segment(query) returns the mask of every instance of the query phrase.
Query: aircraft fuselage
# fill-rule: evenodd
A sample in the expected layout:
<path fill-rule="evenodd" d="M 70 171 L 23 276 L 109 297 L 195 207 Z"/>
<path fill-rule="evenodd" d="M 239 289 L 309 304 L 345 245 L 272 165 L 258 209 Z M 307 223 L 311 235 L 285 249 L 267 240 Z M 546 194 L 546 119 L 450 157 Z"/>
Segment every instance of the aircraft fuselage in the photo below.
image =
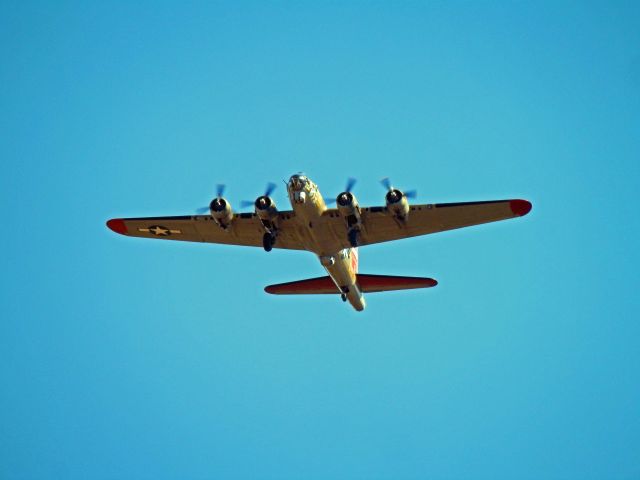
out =
<path fill-rule="evenodd" d="M 291 177 L 287 185 L 288 195 L 298 224 L 303 233 L 302 237 L 306 248 L 317 255 L 320 262 L 341 292 L 343 300 L 347 301 L 358 311 L 364 310 L 366 304 L 357 280 L 356 274 L 358 269 L 358 253 L 357 248 L 349 248 L 333 251 L 331 245 L 334 243 L 327 238 L 328 233 L 323 227 L 323 215 L 327 209 L 326 204 L 316 184 L 304 175 L 300 174 Z"/>

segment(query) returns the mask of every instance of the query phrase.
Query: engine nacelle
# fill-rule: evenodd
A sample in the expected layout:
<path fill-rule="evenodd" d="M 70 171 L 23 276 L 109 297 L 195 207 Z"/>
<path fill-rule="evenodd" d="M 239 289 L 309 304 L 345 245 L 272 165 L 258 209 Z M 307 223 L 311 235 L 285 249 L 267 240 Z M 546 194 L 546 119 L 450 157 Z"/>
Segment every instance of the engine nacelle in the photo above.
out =
<path fill-rule="evenodd" d="M 402 221 L 406 221 L 410 210 L 409 205 L 407 198 L 402 191 L 396 189 L 392 189 L 388 191 L 385 197 L 387 207 L 388 211 L 392 213 L 396 218 Z"/>
<path fill-rule="evenodd" d="M 274 201 L 269 196 L 264 195 L 257 198 L 254 204 L 256 213 L 260 219 L 263 225 L 268 232 L 274 234 L 277 229 L 278 212 Z"/>
<path fill-rule="evenodd" d="M 360 228 L 361 221 L 360 208 L 356 198 L 351 192 L 343 192 L 336 197 L 336 202 L 339 212 L 346 222 L 349 229 L 356 228 Z"/>
<path fill-rule="evenodd" d="M 271 198 L 267 196 L 261 196 L 256 199 L 254 205 L 256 214 L 262 219 L 268 219 L 270 220 L 277 216 L 277 210 L 275 202 Z"/>
<path fill-rule="evenodd" d="M 233 212 L 231 207 L 227 200 L 222 197 L 217 197 L 212 200 L 210 204 L 210 211 L 211 215 L 214 220 L 221 228 L 226 229 L 230 226 L 233 218 Z"/>

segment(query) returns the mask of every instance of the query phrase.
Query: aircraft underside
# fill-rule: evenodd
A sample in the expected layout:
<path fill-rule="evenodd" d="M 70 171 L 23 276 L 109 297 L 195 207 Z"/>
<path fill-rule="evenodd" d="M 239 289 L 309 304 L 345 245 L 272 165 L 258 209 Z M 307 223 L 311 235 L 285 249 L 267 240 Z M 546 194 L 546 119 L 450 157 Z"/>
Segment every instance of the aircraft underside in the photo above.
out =
<path fill-rule="evenodd" d="M 329 276 L 267 286 L 264 291 L 273 294 L 333 294 L 350 303 L 356 311 L 363 311 L 366 305 L 364 293 L 433 287 L 438 283 L 430 278 L 359 274 L 358 269 L 358 247 L 523 216 L 531 210 L 531 204 L 527 200 L 514 199 L 455 203 L 410 205 L 408 199 L 415 197 L 415 192 L 405 192 L 393 187 L 387 179 L 382 180 L 386 189 L 385 206 L 361 207 L 352 191 L 356 180 L 350 179 L 345 190 L 336 197 L 336 208 L 328 208 L 316 184 L 303 174 L 296 174 L 291 177 L 287 185 L 287 191 L 292 210 L 278 211 L 271 195 L 276 184 L 268 184 L 265 193 L 255 200 L 253 213 L 234 213 L 229 203 L 223 196 L 224 186 L 218 186 L 217 195 L 200 215 L 114 219 L 108 221 L 107 226 L 115 232 L 126 236 L 261 247 L 267 252 L 275 248 L 312 251 L 316 255 Z"/>

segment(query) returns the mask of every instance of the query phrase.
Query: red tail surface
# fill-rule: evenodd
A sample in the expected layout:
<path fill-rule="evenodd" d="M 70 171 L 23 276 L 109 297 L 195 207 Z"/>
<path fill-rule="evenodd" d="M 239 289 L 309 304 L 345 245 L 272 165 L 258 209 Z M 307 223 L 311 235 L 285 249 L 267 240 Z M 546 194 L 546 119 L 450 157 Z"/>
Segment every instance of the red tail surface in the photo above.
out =
<path fill-rule="evenodd" d="M 438 282 L 432 278 L 381 275 L 357 274 L 357 281 L 363 293 L 369 293 L 387 291 L 435 287 Z M 341 293 L 333 281 L 329 276 L 314 278 L 272 285 L 265 287 L 266 292 L 272 294 L 337 294 Z"/>

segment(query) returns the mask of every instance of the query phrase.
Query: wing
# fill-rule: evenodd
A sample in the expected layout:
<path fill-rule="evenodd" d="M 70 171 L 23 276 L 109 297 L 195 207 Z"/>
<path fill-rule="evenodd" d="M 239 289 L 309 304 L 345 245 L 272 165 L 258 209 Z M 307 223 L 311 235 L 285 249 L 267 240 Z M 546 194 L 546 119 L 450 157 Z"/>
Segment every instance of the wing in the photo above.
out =
<path fill-rule="evenodd" d="M 235 214 L 230 226 L 226 231 L 217 225 L 209 215 L 111 219 L 107 222 L 107 226 L 115 232 L 123 235 L 135 237 L 235 245 L 261 247 L 264 229 L 257 215 L 250 213 Z M 274 248 L 291 249 L 299 250 L 305 249 L 295 233 L 295 228 L 287 228 L 294 219 L 292 212 L 279 212 L 281 226 Z"/>
<path fill-rule="evenodd" d="M 498 200 L 474 202 L 415 205 L 411 206 L 407 221 L 403 223 L 397 220 L 389 213 L 385 207 L 371 207 L 362 209 L 362 222 L 364 227 L 359 241 L 359 245 L 366 245 L 433 233 L 475 225 L 519 217 L 527 214 L 531 209 L 531 203 L 525 200 Z"/>

